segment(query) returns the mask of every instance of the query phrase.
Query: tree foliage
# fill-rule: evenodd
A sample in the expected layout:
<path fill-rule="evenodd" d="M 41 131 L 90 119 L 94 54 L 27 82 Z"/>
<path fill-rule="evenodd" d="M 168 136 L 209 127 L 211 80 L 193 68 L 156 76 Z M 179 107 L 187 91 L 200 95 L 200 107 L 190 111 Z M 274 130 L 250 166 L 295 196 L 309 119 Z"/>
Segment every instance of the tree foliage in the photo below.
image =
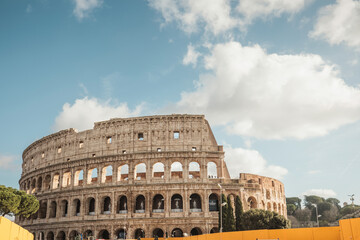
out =
<path fill-rule="evenodd" d="M 39 209 L 39 202 L 34 196 L 27 194 L 23 191 L 1 185 L 0 186 L 0 213 L 2 216 L 9 215 L 14 215 L 19 216 L 28 217 L 34 213 Z"/>
<path fill-rule="evenodd" d="M 241 223 L 241 219 L 243 214 L 243 208 L 241 200 L 239 196 L 236 196 L 235 201 L 235 217 L 236 225 L 235 223 L 236 231 L 244 230 L 243 229 L 243 227 Z"/>
<path fill-rule="evenodd" d="M 301 202 L 302 200 L 300 198 L 296 197 L 289 197 L 291 198 L 286 198 L 286 202 L 287 206 L 288 204 L 292 204 L 297 208 L 294 211 L 298 209 L 301 209 Z"/>
<path fill-rule="evenodd" d="M 231 197 L 229 194 L 227 198 L 227 203 L 228 207 L 227 208 L 227 217 L 225 223 L 225 230 L 226 232 L 235 231 L 236 229 L 236 227 L 234 215 L 234 210 L 232 206 Z"/>
<path fill-rule="evenodd" d="M 268 211 L 260 209 L 252 209 L 242 214 L 242 225 L 244 228 L 244 230 L 268 229 L 282 229 L 289 228 L 290 226 L 290 222 L 284 217 L 275 212 Z"/>
<path fill-rule="evenodd" d="M 225 228 L 227 216 L 228 211 L 227 210 L 227 200 L 224 194 L 222 194 L 221 197 L 222 200 L 220 204 L 220 207 L 222 211 L 222 222 L 223 232 L 225 231 L 226 227 Z M 220 210 L 219 212 L 219 231 L 221 227 L 221 223 Z M 221 205 L 222 202 L 222 207 Z"/>

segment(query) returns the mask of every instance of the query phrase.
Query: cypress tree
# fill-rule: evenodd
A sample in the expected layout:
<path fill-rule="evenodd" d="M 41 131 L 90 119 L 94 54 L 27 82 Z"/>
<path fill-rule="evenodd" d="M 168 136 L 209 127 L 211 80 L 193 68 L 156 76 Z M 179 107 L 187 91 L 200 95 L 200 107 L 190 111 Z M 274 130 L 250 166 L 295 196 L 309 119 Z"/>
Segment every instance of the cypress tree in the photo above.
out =
<path fill-rule="evenodd" d="M 235 203 L 235 209 L 236 225 L 236 230 L 238 231 L 243 230 L 242 222 L 241 219 L 243 214 L 243 210 L 242 203 L 239 196 L 236 196 Z"/>
<path fill-rule="evenodd" d="M 222 222 L 223 232 L 226 232 L 227 230 L 226 226 L 227 212 L 227 204 L 223 204 L 228 202 L 227 201 L 226 198 L 224 194 L 223 193 L 221 197 L 222 199 L 223 206 L 222 207 L 219 202 L 219 206 L 219 210 L 221 206 L 222 210 Z M 221 228 L 220 219 L 220 210 L 219 213 L 219 233 L 220 231 L 220 226 Z"/>
<path fill-rule="evenodd" d="M 228 232 L 236 230 L 234 214 L 234 210 L 233 209 L 231 200 L 230 195 L 228 195 L 227 200 L 227 206 L 228 204 L 227 211 L 227 218 L 226 222 L 227 230 Z"/>

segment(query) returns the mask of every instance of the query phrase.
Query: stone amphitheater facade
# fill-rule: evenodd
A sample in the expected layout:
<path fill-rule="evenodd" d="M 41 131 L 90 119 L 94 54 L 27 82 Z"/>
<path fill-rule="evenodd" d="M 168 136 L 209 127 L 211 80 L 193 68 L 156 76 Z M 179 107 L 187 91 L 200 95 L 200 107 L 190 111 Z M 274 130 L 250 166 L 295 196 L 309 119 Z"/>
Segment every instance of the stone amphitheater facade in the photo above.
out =
<path fill-rule="evenodd" d="M 42 138 L 28 146 L 23 153 L 22 175 L 19 183 L 21 189 L 35 195 L 40 203 L 39 211 L 28 219 L 17 218 L 16 222 L 33 233 L 36 240 L 52 240 L 75 239 L 75 235 L 82 234 L 84 238 L 90 236 L 107 239 L 147 237 L 160 236 L 158 237 L 204 234 L 218 231 L 218 200 L 221 192 L 231 198 L 234 204 L 234 196 L 240 196 L 245 211 L 252 208 L 257 208 L 275 211 L 286 217 L 286 208 L 284 186 L 277 179 L 239 172 L 239 178 L 231 179 L 225 162 L 223 147 L 218 145 L 210 127 L 204 115 L 170 115 L 127 118 L 119 118 L 95 123 L 93 129 L 79 132 L 73 129 L 63 130 Z"/>

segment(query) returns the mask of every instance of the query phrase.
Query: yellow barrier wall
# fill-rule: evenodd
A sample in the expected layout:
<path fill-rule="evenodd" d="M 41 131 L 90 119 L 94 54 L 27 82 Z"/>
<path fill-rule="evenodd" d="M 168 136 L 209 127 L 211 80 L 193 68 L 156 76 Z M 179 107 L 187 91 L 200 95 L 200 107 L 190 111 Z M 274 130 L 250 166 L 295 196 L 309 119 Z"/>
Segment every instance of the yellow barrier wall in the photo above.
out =
<path fill-rule="evenodd" d="M 355 219 L 351 219 L 341 220 L 339 227 L 331 227 L 309 228 L 286 229 L 268 230 L 262 230 L 244 231 L 220 233 L 208 234 L 196 236 L 177 238 L 167 238 L 170 240 L 260 240 L 264 239 L 295 240 L 360 240 L 360 217 Z M 154 240 L 150 238 L 145 239 L 146 240 Z"/>
<path fill-rule="evenodd" d="M 242 231 L 234 232 L 218 233 L 187 237 L 177 238 L 168 238 L 169 240 L 173 239 L 174 240 L 257 240 L 268 239 L 291 240 L 360 240 L 360 218 L 351 219 L 341 220 L 339 227 L 304 228 L 290 229 L 264 230 Z M 0 240 L 33 240 L 33 235 L 29 232 L 18 225 L 3 217 L 0 217 Z M 142 238 L 142 240 L 153 240 L 153 238 Z M 159 238 L 159 240 L 164 240 L 163 238 Z"/>
<path fill-rule="evenodd" d="M 33 236 L 30 232 L 4 217 L 0 217 L 0 240 L 33 240 Z"/>

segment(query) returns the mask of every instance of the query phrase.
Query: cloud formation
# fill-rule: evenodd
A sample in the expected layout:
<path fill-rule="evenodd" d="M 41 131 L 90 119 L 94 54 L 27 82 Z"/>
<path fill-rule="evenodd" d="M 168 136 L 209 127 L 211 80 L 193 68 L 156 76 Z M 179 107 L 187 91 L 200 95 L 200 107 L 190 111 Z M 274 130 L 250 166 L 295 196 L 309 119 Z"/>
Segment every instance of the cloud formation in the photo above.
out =
<path fill-rule="evenodd" d="M 360 21 L 360 1 L 356 0 L 339 0 L 334 4 L 328 5 L 320 9 L 316 23 L 312 32 L 308 35 L 313 38 L 326 40 L 331 44 L 345 44 L 351 47 L 354 47 L 358 50 L 360 50 L 360 29 L 359 25 Z"/>
<path fill-rule="evenodd" d="M 134 110 L 128 109 L 127 103 L 123 103 L 112 105 L 109 101 L 105 102 L 102 102 L 95 98 L 90 98 L 86 97 L 81 99 L 76 99 L 72 106 L 70 103 L 66 103 L 63 105 L 62 112 L 56 117 L 55 122 L 53 129 L 56 131 L 69 128 L 74 128 L 80 130 L 84 130 L 93 128 L 93 123 L 99 121 L 108 120 L 111 118 L 122 118 L 135 116 L 139 116 L 142 110 L 142 105 L 138 105 Z"/>
<path fill-rule="evenodd" d="M 312 189 L 308 190 L 301 195 L 308 195 L 306 196 L 313 195 L 319 196 L 325 198 L 335 197 L 337 195 L 336 192 L 331 189 Z"/>
<path fill-rule="evenodd" d="M 198 59 L 199 58 L 201 54 L 195 50 L 195 49 L 190 43 L 187 48 L 187 54 L 184 56 L 183 60 L 183 64 L 186 65 L 192 64 L 194 68 L 196 66 Z"/>
<path fill-rule="evenodd" d="M 73 0 L 75 4 L 75 8 L 73 12 L 76 17 L 80 20 L 88 16 L 89 13 L 96 8 L 101 7 L 103 0 Z"/>
<path fill-rule="evenodd" d="M 0 169 L 7 170 L 13 170 L 17 168 L 15 162 L 17 158 L 16 156 L 2 155 L 0 153 Z"/>
<path fill-rule="evenodd" d="M 288 173 L 287 169 L 280 166 L 272 165 L 268 165 L 267 162 L 261 155 L 258 151 L 240 148 L 232 148 L 229 144 L 224 146 L 225 155 L 225 159 L 231 178 L 239 178 L 239 173 L 249 173 L 262 175 L 272 177 L 277 179 L 281 179 Z"/>
<path fill-rule="evenodd" d="M 180 29 L 189 34 L 197 32 L 201 29 L 204 29 L 205 33 L 209 33 L 216 35 L 223 33 L 235 28 L 246 30 L 246 26 L 252 22 L 255 18 L 261 18 L 278 17 L 285 13 L 289 14 L 293 14 L 302 10 L 307 3 L 313 0 L 294 0 L 290 1 L 284 0 L 237 0 L 234 5 L 230 0 L 214 0 L 210 1 L 206 0 L 198 0 L 194 1 L 188 0 L 149 0 L 149 5 L 161 13 L 164 20 L 163 26 L 174 21 Z"/>
<path fill-rule="evenodd" d="M 311 137 L 322 136 L 342 125 L 354 122 L 360 119 L 360 89 L 349 86 L 339 77 L 339 73 L 336 67 L 324 61 L 319 55 L 307 54 L 289 55 L 269 54 L 258 45 L 250 46 L 243 46 L 238 42 L 231 42 L 213 45 L 209 54 L 204 56 L 205 67 L 209 72 L 201 75 L 195 85 L 195 90 L 190 92 L 182 92 L 180 101 L 175 104 L 170 110 L 186 113 L 204 113 L 213 125 L 225 125 L 230 133 L 241 135 L 267 139 L 284 139 L 288 138 L 303 139 Z"/>

